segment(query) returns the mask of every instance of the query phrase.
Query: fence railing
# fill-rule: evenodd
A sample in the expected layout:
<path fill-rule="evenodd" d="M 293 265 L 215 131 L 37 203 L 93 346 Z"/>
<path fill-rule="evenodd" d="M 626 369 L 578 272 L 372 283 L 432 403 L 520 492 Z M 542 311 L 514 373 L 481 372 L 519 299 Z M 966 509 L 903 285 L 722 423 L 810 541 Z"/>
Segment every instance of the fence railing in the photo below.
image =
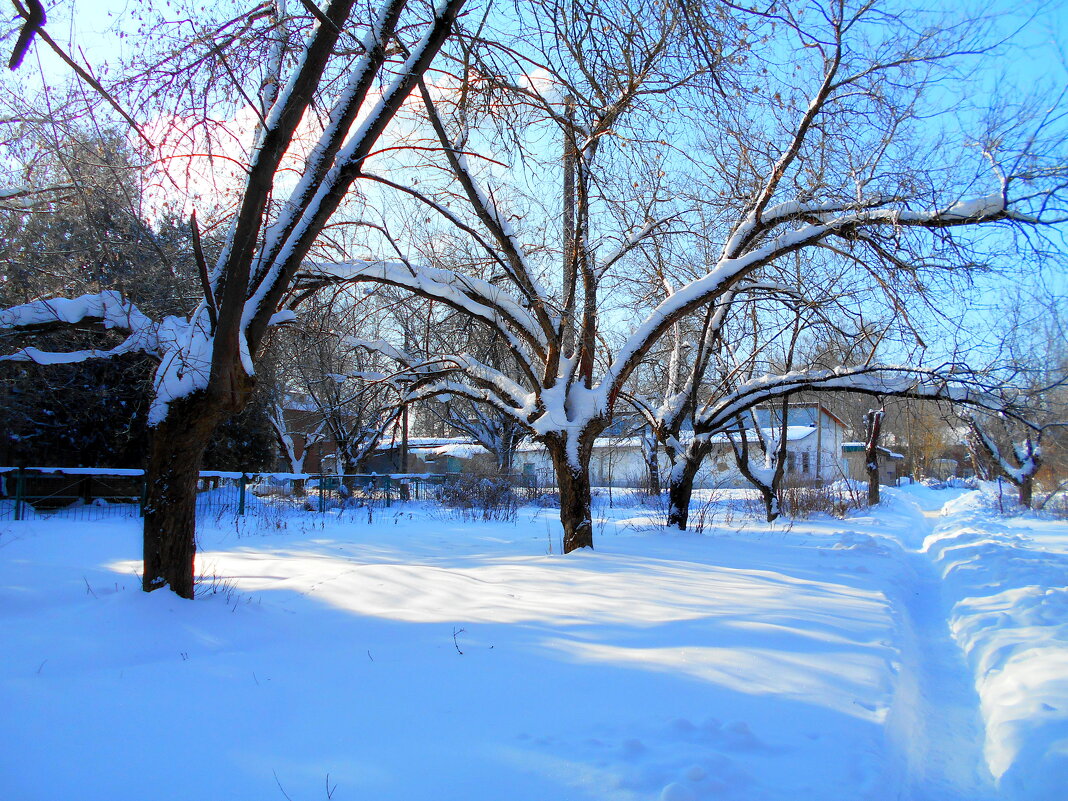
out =
<path fill-rule="evenodd" d="M 347 508 L 388 507 L 407 501 L 436 500 L 446 483 L 473 479 L 467 474 L 304 474 L 259 472 L 200 471 L 197 495 L 197 516 L 246 515 L 269 511 L 320 513 Z M 0 467 L 0 520 L 23 520 L 43 515 L 55 515 L 82 520 L 143 516 L 146 495 L 144 471 L 132 469 Z M 519 498 L 531 499 L 553 489 L 521 474 L 505 478 Z"/>

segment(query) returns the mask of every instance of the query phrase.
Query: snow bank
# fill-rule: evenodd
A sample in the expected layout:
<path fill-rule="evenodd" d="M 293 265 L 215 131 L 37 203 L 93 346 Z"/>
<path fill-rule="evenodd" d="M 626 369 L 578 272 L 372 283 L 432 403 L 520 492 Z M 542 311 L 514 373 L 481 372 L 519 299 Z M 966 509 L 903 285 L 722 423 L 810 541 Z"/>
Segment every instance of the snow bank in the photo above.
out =
<path fill-rule="evenodd" d="M 1064 524 L 1029 514 L 1012 518 L 996 517 L 997 500 L 988 490 L 971 492 L 945 505 L 942 519 L 923 546 L 941 570 L 947 599 L 952 605 L 949 622 L 953 635 L 964 652 L 974 676 L 986 730 L 985 757 L 990 770 L 1007 798 L 1035 801 L 1062 798 L 1068 783 L 1068 532 Z"/>

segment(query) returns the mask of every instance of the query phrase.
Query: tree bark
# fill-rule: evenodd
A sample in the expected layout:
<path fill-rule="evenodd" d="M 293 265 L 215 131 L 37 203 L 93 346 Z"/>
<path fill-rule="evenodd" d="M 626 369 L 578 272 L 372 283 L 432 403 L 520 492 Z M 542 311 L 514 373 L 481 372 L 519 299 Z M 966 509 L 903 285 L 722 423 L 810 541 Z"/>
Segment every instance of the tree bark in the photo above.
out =
<path fill-rule="evenodd" d="M 883 415 L 883 410 L 870 410 L 866 416 L 866 422 L 867 434 L 865 446 L 865 466 L 868 484 L 868 506 L 874 506 L 880 504 L 879 459 L 878 449 L 881 436 L 881 426 Z"/>
<path fill-rule="evenodd" d="M 1019 506 L 1030 509 L 1033 501 L 1033 476 L 1025 476 L 1018 486 L 1019 492 Z"/>
<path fill-rule="evenodd" d="M 750 467 L 748 455 L 748 441 L 744 429 L 739 426 L 738 432 L 740 445 L 732 440 L 732 447 L 738 468 L 744 477 L 760 492 L 766 515 L 767 522 L 773 522 L 782 514 L 778 496 L 778 491 L 784 471 L 786 433 L 784 424 L 781 434 L 779 446 L 776 451 L 775 464 L 770 485 L 766 483 L 756 475 Z"/>
<path fill-rule="evenodd" d="M 592 509 L 592 498 L 588 459 L 580 459 L 581 464 L 577 467 L 569 462 L 566 447 L 563 443 L 553 441 L 546 443 L 555 468 L 560 497 L 560 517 L 564 533 L 563 542 L 563 554 L 582 548 L 593 548 Z"/>
<path fill-rule="evenodd" d="M 652 497 L 659 496 L 662 488 L 660 476 L 658 456 L 658 443 L 652 431 L 646 431 L 642 436 L 642 453 L 646 471 L 646 494 Z"/>
<path fill-rule="evenodd" d="M 497 455 L 497 466 L 499 475 L 508 477 L 512 474 L 517 443 L 516 430 L 505 421 L 502 426 L 503 430 L 500 439 L 500 451 Z"/>
<path fill-rule="evenodd" d="M 765 510 L 767 523 L 774 522 L 780 515 L 780 509 L 778 499 L 773 488 L 761 484 L 758 488 L 761 494 Z"/>
<path fill-rule="evenodd" d="M 701 463 L 701 459 L 695 459 L 692 455 L 687 454 L 679 457 L 682 463 L 673 465 L 669 482 L 668 493 L 669 504 L 668 509 L 667 526 L 677 528 L 683 531 L 687 529 L 689 509 L 693 488 L 693 483 Z"/>
<path fill-rule="evenodd" d="M 152 429 L 149 457 L 146 467 L 146 497 L 143 531 L 143 589 L 147 592 L 167 586 L 180 597 L 193 599 L 195 579 L 194 560 L 195 556 L 196 490 L 204 452 L 221 417 L 221 411 L 215 408 L 202 392 L 171 403 L 167 417 Z"/>

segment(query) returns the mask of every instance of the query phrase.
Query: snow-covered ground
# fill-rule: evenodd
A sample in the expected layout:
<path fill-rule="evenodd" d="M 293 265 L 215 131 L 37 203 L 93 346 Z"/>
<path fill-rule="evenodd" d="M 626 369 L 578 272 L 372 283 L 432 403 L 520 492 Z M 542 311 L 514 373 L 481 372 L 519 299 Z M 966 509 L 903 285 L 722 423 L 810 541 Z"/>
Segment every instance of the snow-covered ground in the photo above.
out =
<path fill-rule="evenodd" d="M 139 522 L 68 523 L 46 518 L 0 524 L 0 799 L 166 799 L 496 801 L 759 799 L 904 799 L 948 801 L 1068 799 L 1068 524 L 1034 516 L 1003 518 L 982 494 L 916 487 L 892 492 L 878 509 L 841 521 L 828 518 L 772 527 L 726 511 L 701 534 L 664 534 L 641 506 L 602 508 L 595 551 L 560 556 L 554 511 L 525 508 L 516 523 L 463 522 L 443 512 L 416 505 L 348 516 L 284 515 L 213 521 L 201 531 L 199 563 L 207 593 L 192 602 L 138 590 Z"/>

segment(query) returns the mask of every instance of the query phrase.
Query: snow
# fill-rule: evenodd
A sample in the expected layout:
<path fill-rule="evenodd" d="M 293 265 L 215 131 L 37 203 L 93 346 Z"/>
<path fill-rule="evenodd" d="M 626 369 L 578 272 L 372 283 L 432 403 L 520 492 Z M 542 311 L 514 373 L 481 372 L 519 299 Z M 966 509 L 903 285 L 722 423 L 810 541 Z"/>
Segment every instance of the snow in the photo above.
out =
<path fill-rule="evenodd" d="M 786 429 L 786 441 L 791 442 L 796 442 L 814 435 L 817 431 L 816 427 L 805 425 L 788 425 Z M 708 441 L 718 444 L 730 444 L 731 436 L 726 433 L 717 433 L 709 437 Z M 780 434 L 780 428 L 763 427 L 761 431 L 765 438 L 774 440 Z M 750 436 L 756 433 L 754 429 L 746 429 Z M 684 441 L 690 437 L 683 436 Z"/>
<path fill-rule="evenodd" d="M 997 508 L 996 485 L 987 485 L 982 493 L 973 493 L 958 500 L 924 544 L 941 571 L 949 598 L 953 603 L 949 621 L 954 636 L 965 653 L 976 681 L 986 728 L 985 754 L 992 773 L 1019 799 L 1059 798 L 1068 784 L 1068 541 L 1064 536 L 1063 526 L 1034 516 L 998 519 L 990 510 Z"/>
<path fill-rule="evenodd" d="M 978 219 L 993 216 L 1006 210 L 1006 204 L 1003 192 L 999 191 L 977 198 L 959 200 L 943 212 L 943 216 L 952 218 L 971 219 Z"/>
<path fill-rule="evenodd" d="M 462 459 L 469 459 L 488 453 L 487 449 L 481 445 L 476 443 L 470 443 L 466 444 L 456 444 L 441 446 L 435 448 L 427 449 L 431 455 L 440 456 L 450 456 Z"/>
<path fill-rule="evenodd" d="M 83 350 L 59 353 L 43 351 L 34 347 L 27 347 L 0 358 L 0 360 L 33 361 L 40 364 L 71 364 L 97 358 L 106 358 L 133 352 L 156 353 L 161 345 L 155 323 L 114 290 L 94 294 L 87 294 L 71 299 L 59 298 L 37 301 L 0 310 L 0 330 L 45 327 L 55 324 L 74 324 L 86 321 L 97 321 L 103 328 L 129 332 L 127 338 L 117 346 L 108 350 Z"/>
<path fill-rule="evenodd" d="M 186 321 L 177 317 L 167 317 L 160 326 L 159 337 L 162 353 L 161 361 L 154 378 L 154 395 L 147 420 L 152 427 L 165 420 L 171 402 L 207 387 L 210 375 L 214 339 L 205 313 Z"/>
<path fill-rule="evenodd" d="M 915 486 L 886 492 L 883 505 L 843 521 L 826 518 L 770 526 L 740 512 L 738 492 L 718 494 L 703 534 L 669 534 L 651 524 L 663 512 L 620 497 L 595 499 L 596 548 L 561 557 L 553 511 L 524 508 L 515 522 L 471 523 L 419 504 L 325 515 L 280 512 L 260 503 L 248 518 L 202 520 L 198 561 L 203 593 L 193 602 L 138 589 L 140 532 L 136 518 L 88 522 L 41 516 L 22 522 L 0 521 L 0 706 L 0 798 L 136 798 L 149 786 L 162 798 L 303 799 L 620 799 L 842 799 L 972 801 L 1059 799 L 1068 783 L 1068 523 L 1036 515 L 1001 517 L 989 494 Z"/>

